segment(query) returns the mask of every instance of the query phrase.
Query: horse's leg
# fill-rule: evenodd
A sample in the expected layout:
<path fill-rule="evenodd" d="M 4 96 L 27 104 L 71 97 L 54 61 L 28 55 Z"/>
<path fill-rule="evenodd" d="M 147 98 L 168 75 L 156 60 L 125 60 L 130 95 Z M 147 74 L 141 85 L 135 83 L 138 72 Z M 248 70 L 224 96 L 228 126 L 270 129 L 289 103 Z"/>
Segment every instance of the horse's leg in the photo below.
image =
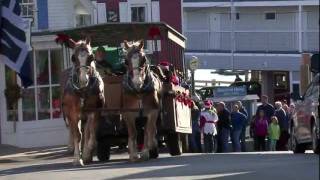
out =
<path fill-rule="evenodd" d="M 96 143 L 95 134 L 96 136 L 97 118 L 97 113 L 93 113 L 95 112 L 91 113 L 88 116 L 87 122 L 85 126 L 84 146 L 83 153 L 83 159 L 84 163 L 87 163 L 92 162 L 93 152 L 94 147 Z"/>
<path fill-rule="evenodd" d="M 73 141 L 74 151 L 74 157 L 73 164 L 75 165 L 79 165 L 80 163 L 80 152 L 79 147 L 80 139 L 80 135 L 77 124 L 79 120 L 76 115 L 72 115 L 74 116 L 70 117 L 70 133 L 72 137 Z"/>
<path fill-rule="evenodd" d="M 156 129 L 156 124 L 158 115 L 158 111 L 156 110 L 151 110 L 147 115 L 148 120 L 147 121 L 145 128 L 145 135 L 144 148 L 142 154 L 142 159 L 147 160 L 150 158 L 150 154 L 149 153 L 153 148 L 157 146 L 156 135 L 157 127 Z"/>
<path fill-rule="evenodd" d="M 135 117 L 136 117 L 134 113 L 126 113 L 125 117 L 125 121 L 127 125 L 128 133 L 128 143 L 129 157 L 131 162 L 134 162 L 138 160 L 137 149 L 137 133 L 135 123 Z"/>
<path fill-rule="evenodd" d="M 69 131 L 69 139 L 68 148 L 68 152 L 73 153 L 74 153 L 75 148 L 74 143 L 72 131 L 70 127 L 71 126 L 68 127 Z"/>

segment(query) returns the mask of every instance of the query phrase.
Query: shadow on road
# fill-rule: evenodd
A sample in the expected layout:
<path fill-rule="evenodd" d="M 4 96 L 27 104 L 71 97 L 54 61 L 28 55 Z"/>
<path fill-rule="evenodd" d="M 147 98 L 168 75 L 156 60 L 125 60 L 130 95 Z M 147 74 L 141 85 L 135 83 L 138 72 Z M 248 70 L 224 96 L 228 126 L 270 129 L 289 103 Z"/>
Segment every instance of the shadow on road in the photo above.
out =
<path fill-rule="evenodd" d="M 295 177 L 294 174 L 300 171 L 311 164 L 318 164 L 319 156 L 312 154 L 303 154 L 299 155 L 289 154 L 251 154 L 248 153 L 244 154 L 188 154 L 183 156 L 169 157 L 164 157 L 144 162 L 134 163 L 130 163 L 125 159 L 118 159 L 112 160 L 106 163 L 95 163 L 82 167 L 74 167 L 71 162 L 55 162 L 48 164 L 31 165 L 4 170 L 0 170 L 0 177 L 3 176 L 37 172 L 47 172 L 51 171 L 58 172 L 74 172 L 98 170 L 108 170 L 126 168 L 139 168 L 143 169 L 147 167 L 146 171 L 121 176 L 115 179 L 126 179 L 155 178 L 180 177 L 205 176 L 209 176 L 208 180 L 217 177 L 227 179 L 236 177 L 233 176 L 238 176 L 244 179 L 256 173 L 259 174 L 260 179 L 266 179 L 270 180 L 271 174 L 276 172 L 281 175 Z M 290 173 L 283 171 L 280 167 L 286 166 L 289 162 L 291 168 Z M 313 178 L 318 170 L 315 170 L 309 175 Z M 52 157 L 49 159 L 54 159 L 57 157 Z M 205 180 L 207 177 L 203 177 Z"/>

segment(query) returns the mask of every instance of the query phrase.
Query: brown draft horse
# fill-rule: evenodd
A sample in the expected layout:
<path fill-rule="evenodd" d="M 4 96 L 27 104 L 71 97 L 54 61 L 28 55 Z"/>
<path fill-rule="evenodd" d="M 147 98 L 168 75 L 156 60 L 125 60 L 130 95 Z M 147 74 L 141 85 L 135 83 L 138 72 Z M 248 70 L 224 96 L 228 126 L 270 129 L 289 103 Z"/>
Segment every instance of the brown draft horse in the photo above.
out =
<path fill-rule="evenodd" d="M 73 49 L 72 59 L 73 67 L 64 72 L 64 77 L 61 78 L 62 98 L 62 108 L 65 120 L 69 127 L 70 134 L 70 138 L 73 142 L 74 152 L 74 159 L 73 164 L 77 165 L 91 162 L 94 147 L 95 147 L 97 122 L 100 114 L 95 109 L 103 107 L 105 102 L 104 93 L 104 84 L 95 66 L 95 63 L 89 40 L 75 42 L 70 38 L 67 43 L 67 46 Z"/>
<path fill-rule="evenodd" d="M 124 43 L 124 48 L 126 52 L 126 63 L 127 71 L 123 78 L 124 94 L 124 109 L 137 109 L 137 107 L 143 112 L 143 116 L 147 118 L 144 128 L 144 146 L 140 157 L 138 156 L 137 149 L 137 137 L 136 118 L 140 116 L 140 112 L 132 111 L 127 111 L 123 113 L 123 117 L 126 122 L 128 130 L 128 144 L 130 161 L 134 162 L 140 159 L 147 160 L 150 158 L 157 158 L 158 156 L 156 134 L 157 129 L 156 124 L 160 110 L 162 83 L 159 79 L 156 74 L 151 71 L 143 50 L 144 42 L 140 41 L 129 44 L 126 40 Z"/>

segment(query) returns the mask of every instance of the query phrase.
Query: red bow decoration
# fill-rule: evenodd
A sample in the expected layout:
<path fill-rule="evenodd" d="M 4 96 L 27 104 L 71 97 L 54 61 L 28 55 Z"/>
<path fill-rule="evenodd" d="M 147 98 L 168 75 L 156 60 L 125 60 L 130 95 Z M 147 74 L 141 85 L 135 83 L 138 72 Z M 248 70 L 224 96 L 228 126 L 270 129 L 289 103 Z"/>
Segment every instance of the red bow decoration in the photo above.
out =
<path fill-rule="evenodd" d="M 70 48 L 71 48 L 77 43 L 73 41 L 68 35 L 64 34 L 57 34 L 57 36 L 55 40 L 56 43 L 63 45 L 63 44 Z"/>
<path fill-rule="evenodd" d="M 171 75 L 170 81 L 172 84 L 177 85 L 179 84 L 179 80 L 177 76 L 173 75 L 172 77 Z"/>
<path fill-rule="evenodd" d="M 182 92 L 184 93 L 182 93 L 178 91 L 176 97 L 175 96 L 176 101 L 182 103 L 182 105 L 188 106 L 189 108 L 193 108 L 194 106 L 193 100 L 188 97 L 186 93 Z"/>
<path fill-rule="evenodd" d="M 61 44 L 59 43 L 64 43 L 68 41 L 70 39 L 68 35 L 62 34 L 57 34 L 57 36 L 55 40 L 55 42 Z"/>
<path fill-rule="evenodd" d="M 152 27 L 149 29 L 148 36 L 153 39 L 157 37 L 161 37 L 160 29 L 157 27 Z"/>
<path fill-rule="evenodd" d="M 189 108 L 193 108 L 194 106 L 193 102 L 190 98 L 189 100 L 189 103 L 188 104 Z"/>
<path fill-rule="evenodd" d="M 189 105 L 189 99 L 186 97 L 184 97 L 184 104 L 185 106 Z"/>
<path fill-rule="evenodd" d="M 170 66 L 170 63 L 169 62 L 164 60 L 163 62 L 162 60 L 159 64 L 159 65 L 164 66 Z"/>

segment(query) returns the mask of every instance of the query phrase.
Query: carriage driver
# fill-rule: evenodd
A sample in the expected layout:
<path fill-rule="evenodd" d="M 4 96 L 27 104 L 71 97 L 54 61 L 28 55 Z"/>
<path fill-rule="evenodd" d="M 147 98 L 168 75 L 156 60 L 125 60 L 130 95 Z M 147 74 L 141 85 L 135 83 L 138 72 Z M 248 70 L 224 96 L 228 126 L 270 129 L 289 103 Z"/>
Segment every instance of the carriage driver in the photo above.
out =
<path fill-rule="evenodd" d="M 99 69 L 103 69 L 104 73 L 109 74 L 123 75 L 126 71 L 126 69 L 123 63 L 119 60 L 117 60 L 113 62 L 112 61 L 108 55 L 107 52 L 104 47 L 100 46 L 99 46 L 95 52 L 95 58 Z M 116 58 L 118 58 L 117 56 Z"/>

